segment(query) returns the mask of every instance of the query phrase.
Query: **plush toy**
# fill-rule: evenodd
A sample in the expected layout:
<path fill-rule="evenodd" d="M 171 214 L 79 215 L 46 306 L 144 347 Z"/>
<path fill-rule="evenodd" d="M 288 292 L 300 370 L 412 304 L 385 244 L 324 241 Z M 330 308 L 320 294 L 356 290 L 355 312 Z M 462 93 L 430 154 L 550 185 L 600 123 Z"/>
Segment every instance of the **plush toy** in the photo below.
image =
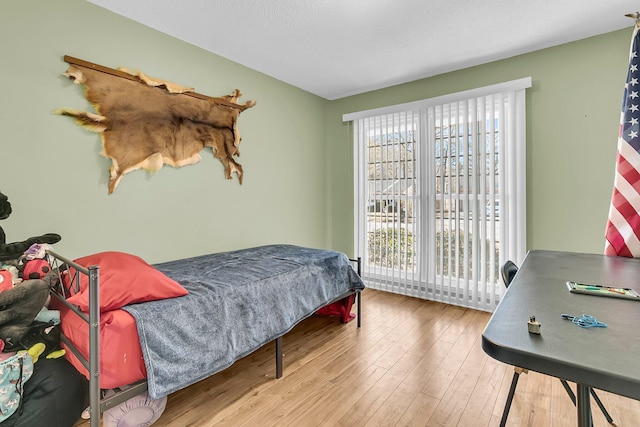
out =
<path fill-rule="evenodd" d="M 40 355 L 44 355 L 47 359 L 57 358 L 63 356 L 66 352 L 60 345 L 61 332 L 57 324 L 34 321 L 31 325 L 28 332 L 20 339 L 20 347 L 27 350 L 32 357 L 34 363 L 36 363 Z"/>
<path fill-rule="evenodd" d="M 49 296 L 49 281 L 38 279 L 24 281 L 11 289 L 0 292 L 0 337 L 5 343 L 5 350 L 10 351 L 14 351 L 20 348 L 20 341 L 29 331 L 32 323 L 45 304 Z"/>
<path fill-rule="evenodd" d="M 52 319 L 48 322 L 37 321 L 48 298 L 51 285 L 57 281 L 57 276 L 53 273 L 47 275 L 42 279 L 25 280 L 11 289 L 0 292 L 0 338 L 4 344 L 4 351 L 29 350 L 35 362 L 40 354 L 44 354 L 48 358 L 56 358 L 62 356 L 65 352 L 60 346 L 59 312 L 55 311 L 58 316 L 56 321 Z M 53 309 L 47 312 L 54 313 Z"/>
<path fill-rule="evenodd" d="M 39 243 L 54 244 L 61 240 L 61 236 L 57 234 L 51 233 L 45 234 L 40 236 L 32 237 L 20 242 L 6 243 L 6 236 L 4 230 L 0 226 L 0 261 L 10 260 L 19 258 L 32 244 Z M 0 192 L 0 220 L 4 220 L 10 216 L 12 212 L 12 208 L 7 196 Z"/>

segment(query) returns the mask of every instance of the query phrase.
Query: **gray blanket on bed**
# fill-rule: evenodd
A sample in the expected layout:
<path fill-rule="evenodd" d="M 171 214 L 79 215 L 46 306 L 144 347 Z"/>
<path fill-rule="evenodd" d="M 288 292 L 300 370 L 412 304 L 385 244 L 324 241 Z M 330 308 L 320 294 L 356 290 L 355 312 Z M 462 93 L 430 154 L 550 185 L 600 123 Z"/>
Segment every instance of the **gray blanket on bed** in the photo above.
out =
<path fill-rule="evenodd" d="M 124 307 L 136 320 L 147 372 L 149 393 L 152 398 L 159 398 L 194 383 L 228 367 L 234 362 L 287 332 L 318 309 L 350 290 L 363 289 L 363 284 L 345 255 L 338 252 L 305 248 L 287 245 L 273 245 L 208 255 L 159 264 L 153 266 L 178 282 L 189 291 L 189 296 L 131 305 Z"/>

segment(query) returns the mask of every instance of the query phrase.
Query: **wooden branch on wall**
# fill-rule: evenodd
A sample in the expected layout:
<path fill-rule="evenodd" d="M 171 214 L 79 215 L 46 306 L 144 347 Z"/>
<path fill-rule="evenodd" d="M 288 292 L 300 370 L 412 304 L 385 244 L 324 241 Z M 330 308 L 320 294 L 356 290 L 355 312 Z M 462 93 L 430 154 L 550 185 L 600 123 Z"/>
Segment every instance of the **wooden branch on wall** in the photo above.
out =
<path fill-rule="evenodd" d="M 142 83 L 145 84 L 140 78 L 132 74 L 119 70 L 103 66 L 66 55 L 64 57 L 64 61 L 70 64 L 73 64 L 92 69 L 115 76 Z M 211 97 L 191 91 L 189 92 L 182 92 L 181 94 L 192 97 L 213 102 L 222 105 L 237 109 L 241 111 L 251 107 L 253 105 L 243 105 L 230 102 L 225 99 L 217 97 Z"/>

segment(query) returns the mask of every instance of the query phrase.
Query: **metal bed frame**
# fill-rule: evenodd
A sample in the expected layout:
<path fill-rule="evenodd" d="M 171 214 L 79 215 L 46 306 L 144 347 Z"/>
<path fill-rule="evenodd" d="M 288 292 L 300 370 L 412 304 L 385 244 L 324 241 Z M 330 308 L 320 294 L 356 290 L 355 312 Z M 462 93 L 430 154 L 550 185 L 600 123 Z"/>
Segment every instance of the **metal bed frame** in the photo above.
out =
<path fill-rule="evenodd" d="M 59 273 L 70 268 L 75 269 L 75 274 L 69 278 L 71 286 L 79 287 L 81 274 L 88 276 L 89 298 L 89 313 L 84 313 L 75 306 L 67 302 L 64 288 L 60 281 L 50 293 L 89 325 L 89 361 L 65 335 L 61 333 L 61 339 L 83 365 L 89 374 L 89 393 L 90 427 L 100 427 L 101 417 L 93 414 L 101 414 L 105 411 L 137 395 L 147 391 L 147 380 L 141 380 L 108 397 L 103 397 L 100 387 L 100 336 L 99 283 L 99 265 L 94 265 L 86 268 L 52 251 L 47 251 L 48 260 L 53 270 Z M 275 345 L 276 379 L 282 378 L 283 372 L 283 335 L 274 339 Z M 357 327 L 361 328 L 361 290 L 355 290 L 344 294 L 329 303 L 329 305 L 355 293 L 357 312 L 356 317 Z M 362 259 L 358 258 L 348 260 L 356 264 L 357 274 L 361 277 Z"/>

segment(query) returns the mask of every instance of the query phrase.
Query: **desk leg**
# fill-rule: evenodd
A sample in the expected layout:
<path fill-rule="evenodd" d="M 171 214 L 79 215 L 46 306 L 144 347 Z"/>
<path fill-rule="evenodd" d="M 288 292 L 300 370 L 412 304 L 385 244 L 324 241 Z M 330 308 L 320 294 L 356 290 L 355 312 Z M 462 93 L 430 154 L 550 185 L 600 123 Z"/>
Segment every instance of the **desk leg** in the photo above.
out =
<path fill-rule="evenodd" d="M 592 427 L 592 423 L 590 401 L 590 387 L 586 385 L 582 384 L 577 384 L 577 404 L 578 426 L 581 427 Z"/>

